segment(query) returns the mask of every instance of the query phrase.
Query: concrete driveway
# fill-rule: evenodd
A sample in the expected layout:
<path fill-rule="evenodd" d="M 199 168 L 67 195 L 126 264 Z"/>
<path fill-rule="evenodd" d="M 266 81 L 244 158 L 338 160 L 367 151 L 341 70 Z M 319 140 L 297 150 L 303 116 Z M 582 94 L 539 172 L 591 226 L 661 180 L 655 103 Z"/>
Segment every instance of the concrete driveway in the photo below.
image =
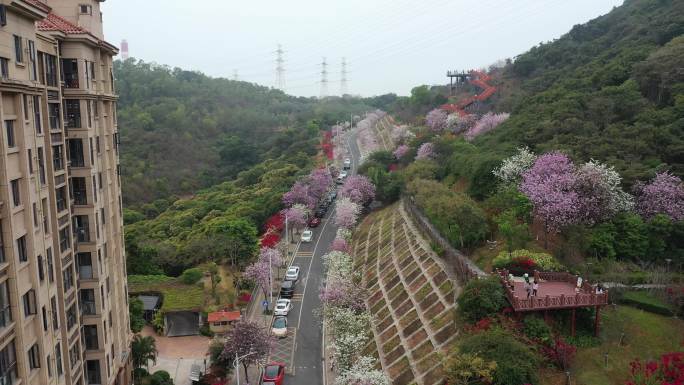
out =
<path fill-rule="evenodd" d="M 192 365 L 197 363 L 201 368 L 204 373 L 204 360 L 207 359 L 207 368 L 209 365 L 208 349 L 211 339 L 207 337 L 201 336 L 167 337 L 155 335 L 151 327 L 146 326 L 141 333 L 141 334 L 155 337 L 158 354 L 157 363 L 149 368 L 150 373 L 160 370 L 164 370 L 168 372 L 173 380 L 175 385 L 191 385 L 189 377 Z"/>

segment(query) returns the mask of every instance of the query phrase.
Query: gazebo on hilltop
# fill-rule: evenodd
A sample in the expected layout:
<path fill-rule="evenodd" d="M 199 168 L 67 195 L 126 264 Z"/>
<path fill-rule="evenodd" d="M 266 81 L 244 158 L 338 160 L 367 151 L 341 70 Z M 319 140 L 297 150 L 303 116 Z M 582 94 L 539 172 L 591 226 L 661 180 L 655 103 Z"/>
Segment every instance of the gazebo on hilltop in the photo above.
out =
<path fill-rule="evenodd" d="M 572 309 L 571 334 L 575 336 L 576 318 L 576 309 L 583 307 L 594 307 L 596 311 L 594 326 L 594 333 L 598 336 L 600 320 L 600 307 L 608 304 L 608 295 L 607 290 L 597 289 L 581 278 L 566 272 L 539 272 L 535 270 L 531 282 L 536 281 L 539 287 L 536 296 L 529 296 L 524 280 L 511 279 L 507 269 L 497 271 L 509 302 L 515 312 L 520 313 L 525 312 L 544 311 L 546 319 L 550 310 Z"/>

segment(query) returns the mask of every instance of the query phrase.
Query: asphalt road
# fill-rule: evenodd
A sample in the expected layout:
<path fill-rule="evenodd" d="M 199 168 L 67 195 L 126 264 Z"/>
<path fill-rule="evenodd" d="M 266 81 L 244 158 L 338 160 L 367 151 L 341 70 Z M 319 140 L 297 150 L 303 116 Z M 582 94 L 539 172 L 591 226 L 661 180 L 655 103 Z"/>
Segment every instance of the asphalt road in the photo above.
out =
<path fill-rule="evenodd" d="M 325 365 L 322 358 L 322 344 L 323 338 L 322 323 L 320 317 L 315 314 L 316 310 L 321 308 L 321 302 L 318 296 L 320 288 L 324 282 L 324 270 L 322 256 L 327 253 L 337 231 L 337 227 L 334 223 L 334 213 L 335 209 L 333 204 L 317 229 L 313 229 L 314 237 L 311 243 L 301 243 L 298 248 L 292 265 L 300 266 L 300 277 L 293 300 L 294 307 L 288 316 L 288 327 L 297 331 L 289 334 L 294 336 L 294 353 L 292 359 L 292 368 L 286 375 L 285 384 L 323 385 Z M 352 155 L 351 175 L 356 174 L 360 153 L 356 141 L 356 135 L 350 135 L 347 145 Z"/>

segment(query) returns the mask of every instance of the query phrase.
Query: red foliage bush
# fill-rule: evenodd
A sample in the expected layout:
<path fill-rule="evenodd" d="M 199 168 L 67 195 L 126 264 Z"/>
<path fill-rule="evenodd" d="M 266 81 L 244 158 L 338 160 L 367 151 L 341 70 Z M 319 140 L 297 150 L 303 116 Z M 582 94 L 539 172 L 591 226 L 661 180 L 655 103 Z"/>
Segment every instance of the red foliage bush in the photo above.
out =
<path fill-rule="evenodd" d="M 279 213 L 274 214 L 266 220 L 265 224 L 263 229 L 264 233 L 268 233 L 270 229 L 272 231 L 278 232 L 282 231 L 284 227 L 284 216 L 281 212 L 277 212 Z"/>
<path fill-rule="evenodd" d="M 251 299 L 251 293 L 243 293 L 239 295 L 238 300 L 238 301 L 248 303 Z"/>
<path fill-rule="evenodd" d="M 272 231 L 268 232 L 269 233 L 264 234 L 260 240 L 260 247 L 264 247 L 273 248 L 277 245 L 280 240 L 280 234 Z"/>
<path fill-rule="evenodd" d="M 552 345 L 548 346 L 542 346 L 542 352 L 547 359 L 562 370 L 567 370 L 570 366 L 576 354 L 576 347 L 565 342 L 562 338 L 558 337 L 554 341 Z"/>
<path fill-rule="evenodd" d="M 532 270 L 536 268 L 536 264 L 532 258 L 525 256 L 521 257 L 514 257 L 509 265 L 511 267 L 523 269 L 528 270 Z"/>
<path fill-rule="evenodd" d="M 648 361 L 643 363 L 638 359 L 630 363 L 630 379 L 624 384 L 629 385 L 684 385 L 684 352 L 671 352 L 662 355 L 658 361 Z"/>

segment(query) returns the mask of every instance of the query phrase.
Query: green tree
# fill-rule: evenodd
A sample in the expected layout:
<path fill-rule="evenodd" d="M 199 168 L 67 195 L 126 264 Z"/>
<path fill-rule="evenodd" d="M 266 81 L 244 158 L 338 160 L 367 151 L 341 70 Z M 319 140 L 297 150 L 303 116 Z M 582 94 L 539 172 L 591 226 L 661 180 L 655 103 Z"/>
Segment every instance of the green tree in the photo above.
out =
<path fill-rule="evenodd" d="M 157 354 L 156 343 L 154 338 L 150 336 L 143 336 L 136 334 L 131 342 L 132 358 L 133 365 L 136 370 L 143 367 L 148 368 L 148 362 L 151 361 L 156 365 Z M 137 379 L 139 382 L 140 378 Z"/>
<path fill-rule="evenodd" d="M 666 257 L 666 253 L 668 246 L 668 240 L 673 229 L 672 221 L 669 216 L 662 214 L 658 214 L 652 218 L 646 225 L 648 237 L 648 255 L 649 259 L 662 261 Z"/>
<path fill-rule="evenodd" d="M 458 348 L 454 348 L 443 363 L 445 376 L 449 384 L 458 385 L 485 385 L 491 383 L 495 371 L 497 366 L 496 362 L 484 360 L 476 354 L 466 354 L 459 352 Z"/>
<path fill-rule="evenodd" d="M 130 325 L 130 329 L 133 333 L 137 333 L 141 331 L 145 324 L 144 315 L 144 309 L 142 301 L 137 297 L 131 297 L 129 300 L 129 309 Z"/>
<path fill-rule="evenodd" d="M 197 283 L 203 276 L 203 275 L 202 271 L 198 268 L 192 268 L 185 270 L 182 274 L 180 278 L 183 283 L 187 285 L 191 285 Z"/>
<path fill-rule="evenodd" d="M 213 241 L 209 244 L 213 246 L 214 260 L 223 260 L 227 259 L 232 265 L 243 264 L 250 260 L 258 250 L 258 240 L 256 227 L 251 223 L 244 219 L 234 219 L 221 217 L 209 221 L 205 228 L 205 236 L 213 237 Z"/>
<path fill-rule="evenodd" d="M 173 381 L 170 375 L 167 371 L 162 370 L 154 372 L 150 377 L 149 380 L 149 385 L 173 385 Z"/>
<path fill-rule="evenodd" d="M 528 229 L 527 225 L 519 223 L 515 213 L 516 213 L 514 209 L 506 210 L 494 218 L 498 228 L 499 233 L 505 238 L 509 256 L 515 248 L 523 247 L 527 239 L 527 233 Z"/>
<path fill-rule="evenodd" d="M 617 216 L 613 221 L 617 235 L 615 239 L 615 249 L 616 255 L 620 258 L 636 260 L 645 256 L 648 248 L 648 238 L 646 225 L 639 215 L 631 213 L 626 213 Z"/>
<path fill-rule="evenodd" d="M 460 313 L 470 322 L 475 322 L 483 318 L 493 315 L 502 309 L 506 304 L 506 299 L 502 285 L 496 277 L 490 277 L 483 279 L 473 279 L 468 282 L 464 288 L 462 293 L 458 299 L 458 308 Z"/>
<path fill-rule="evenodd" d="M 595 258 L 614 258 L 616 255 L 615 247 L 617 234 L 615 225 L 609 222 L 607 223 L 603 223 L 596 226 L 591 230 L 589 237 L 589 250 Z"/>

